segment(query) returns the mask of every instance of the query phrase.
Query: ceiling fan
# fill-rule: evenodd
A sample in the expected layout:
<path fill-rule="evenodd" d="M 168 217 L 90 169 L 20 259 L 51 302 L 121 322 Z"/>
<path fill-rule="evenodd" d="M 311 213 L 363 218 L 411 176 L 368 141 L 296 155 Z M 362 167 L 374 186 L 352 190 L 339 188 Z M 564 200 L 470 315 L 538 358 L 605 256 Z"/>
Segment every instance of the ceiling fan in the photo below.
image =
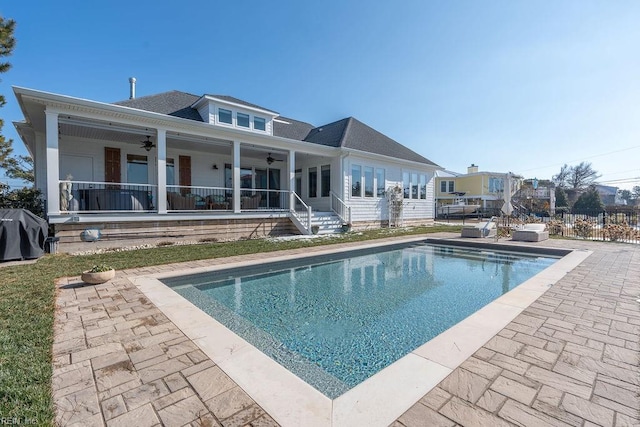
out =
<path fill-rule="evenodd" d="M 150 136 L 147 136 L 147 140 L 145 141 L 140 141 L 142 144 L 141 148 L 143 148 L 147 151 L 150 151 L 156 145 L 151 141 L 150 140 Z"/>
<path fill-rule="evenodd" d="M 284 160 L 272 158 L 271 153 L 268 153 L 268 155 L 266 159 L 267 163 L 270 165 L 276 161 L 280 161 L 280 162 L 284 161 Z"/>

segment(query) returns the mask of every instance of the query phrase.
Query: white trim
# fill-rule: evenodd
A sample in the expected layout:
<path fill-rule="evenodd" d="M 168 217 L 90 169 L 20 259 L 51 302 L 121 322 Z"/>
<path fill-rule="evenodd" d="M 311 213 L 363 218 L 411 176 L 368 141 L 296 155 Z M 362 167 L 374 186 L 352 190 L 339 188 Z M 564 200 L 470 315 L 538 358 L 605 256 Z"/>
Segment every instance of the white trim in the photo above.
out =
<path fill-rule="evenodd" d="M 156 206 L 159 214 L 167 214 L 167 199 L 166 166 L 167 162 L 166 143 L 166 129 L 158 128 L 157 133 L 157 202 Z M 175 162 L 174 167 L 175 169 Z"/>
<path fill-rule="evenodd" d="M 59 148 L 58 125 L 58 111 L 47 108 L 45 111 L 46 135 L 46 166 L 47 188 L 47 216 L 60 214 L 60 195 L 59 172 Z"/>

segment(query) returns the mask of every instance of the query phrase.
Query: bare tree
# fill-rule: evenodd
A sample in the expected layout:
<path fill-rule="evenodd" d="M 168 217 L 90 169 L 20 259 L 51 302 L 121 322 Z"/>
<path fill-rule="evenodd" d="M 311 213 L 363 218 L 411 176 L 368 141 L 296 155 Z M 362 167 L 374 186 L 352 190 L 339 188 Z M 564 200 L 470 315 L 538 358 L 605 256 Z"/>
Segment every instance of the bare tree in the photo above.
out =
<path fill-rule="evenodd" d="M 552 177 L 552 181 L 555 183 L 556 187 L 563 188 L 567 187 L 566 186 L 566 181 L 567 181 L 570 174 L 572 168 L 570 167 L 566 164 L 564 164 L 561 168 L 560 172 Z"/>
<path fill-rule="evenodd" d="M 563 165 L 559 173 L 559 174 L 553 176 L 553 180 L 558 187 L 574 190 L 583 190 L 591 185 L 601 176 L 592 167 L 591 163 L 583 162 L 575 166 L 568 166 L 567 164 Z"/>

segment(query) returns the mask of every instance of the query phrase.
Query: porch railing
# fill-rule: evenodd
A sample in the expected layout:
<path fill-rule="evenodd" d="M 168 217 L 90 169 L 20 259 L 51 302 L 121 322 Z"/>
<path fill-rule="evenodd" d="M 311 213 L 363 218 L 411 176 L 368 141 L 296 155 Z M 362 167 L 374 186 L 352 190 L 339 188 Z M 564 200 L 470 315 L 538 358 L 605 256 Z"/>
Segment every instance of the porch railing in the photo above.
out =
<path fill-rule="evenodd" d="M 331 191 L 330 194 L 330 208 L 335 214 L 339 216 L 342 221 L 348 224 L 351 224 L 351 207 L 349 206 L 341 199 L 338 196 L 335 192 Z"/>
<path fill-rule="evenodd" d="M 191 186 L 167 185 L 167 211 L 192 211 L 201 210 L 224 211 L 233 209 L 233 188 L 215 187 Z"/>
<path fill-rule="evenodd" d="M 151 211 L 157 211 L 157 186 L 146 184 L 117 183 L 61 180 L 59 183 L 60 187 L 60 211 L 65 212 L 94 212 Z"/>
<path fill-rule="evenodd" d="M 241 198 L 240 200 L 241 210 L 289 210 L 289 190 L 250 189 L 243 189 L 241 192 Z"/>
<path fill-rule="evenodd" d="M 305 231 L 310 235 L 312 228 L 312 208 L 305 203 L 299 196 L 298 194 L 293 191 L 290 193 L 294 195 L 294 205 L 291 210 L 291 212 L 294 218 Z"/>

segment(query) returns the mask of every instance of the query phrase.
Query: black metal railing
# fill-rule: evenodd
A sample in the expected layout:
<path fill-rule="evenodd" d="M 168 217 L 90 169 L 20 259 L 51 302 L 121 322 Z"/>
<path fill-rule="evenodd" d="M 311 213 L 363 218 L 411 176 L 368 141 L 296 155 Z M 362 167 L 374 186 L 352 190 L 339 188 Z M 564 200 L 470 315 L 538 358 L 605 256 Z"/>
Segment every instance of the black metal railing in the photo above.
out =
<path fill-rule="evenodd" d="M 640 208 L 608 208 L 607 210 L 587 211 L 581 211 L 573 213 L 560 213 L 547 222 L 550 235 L 589 240 L 614 241 L 633 243 L 640 243 Z"/>

